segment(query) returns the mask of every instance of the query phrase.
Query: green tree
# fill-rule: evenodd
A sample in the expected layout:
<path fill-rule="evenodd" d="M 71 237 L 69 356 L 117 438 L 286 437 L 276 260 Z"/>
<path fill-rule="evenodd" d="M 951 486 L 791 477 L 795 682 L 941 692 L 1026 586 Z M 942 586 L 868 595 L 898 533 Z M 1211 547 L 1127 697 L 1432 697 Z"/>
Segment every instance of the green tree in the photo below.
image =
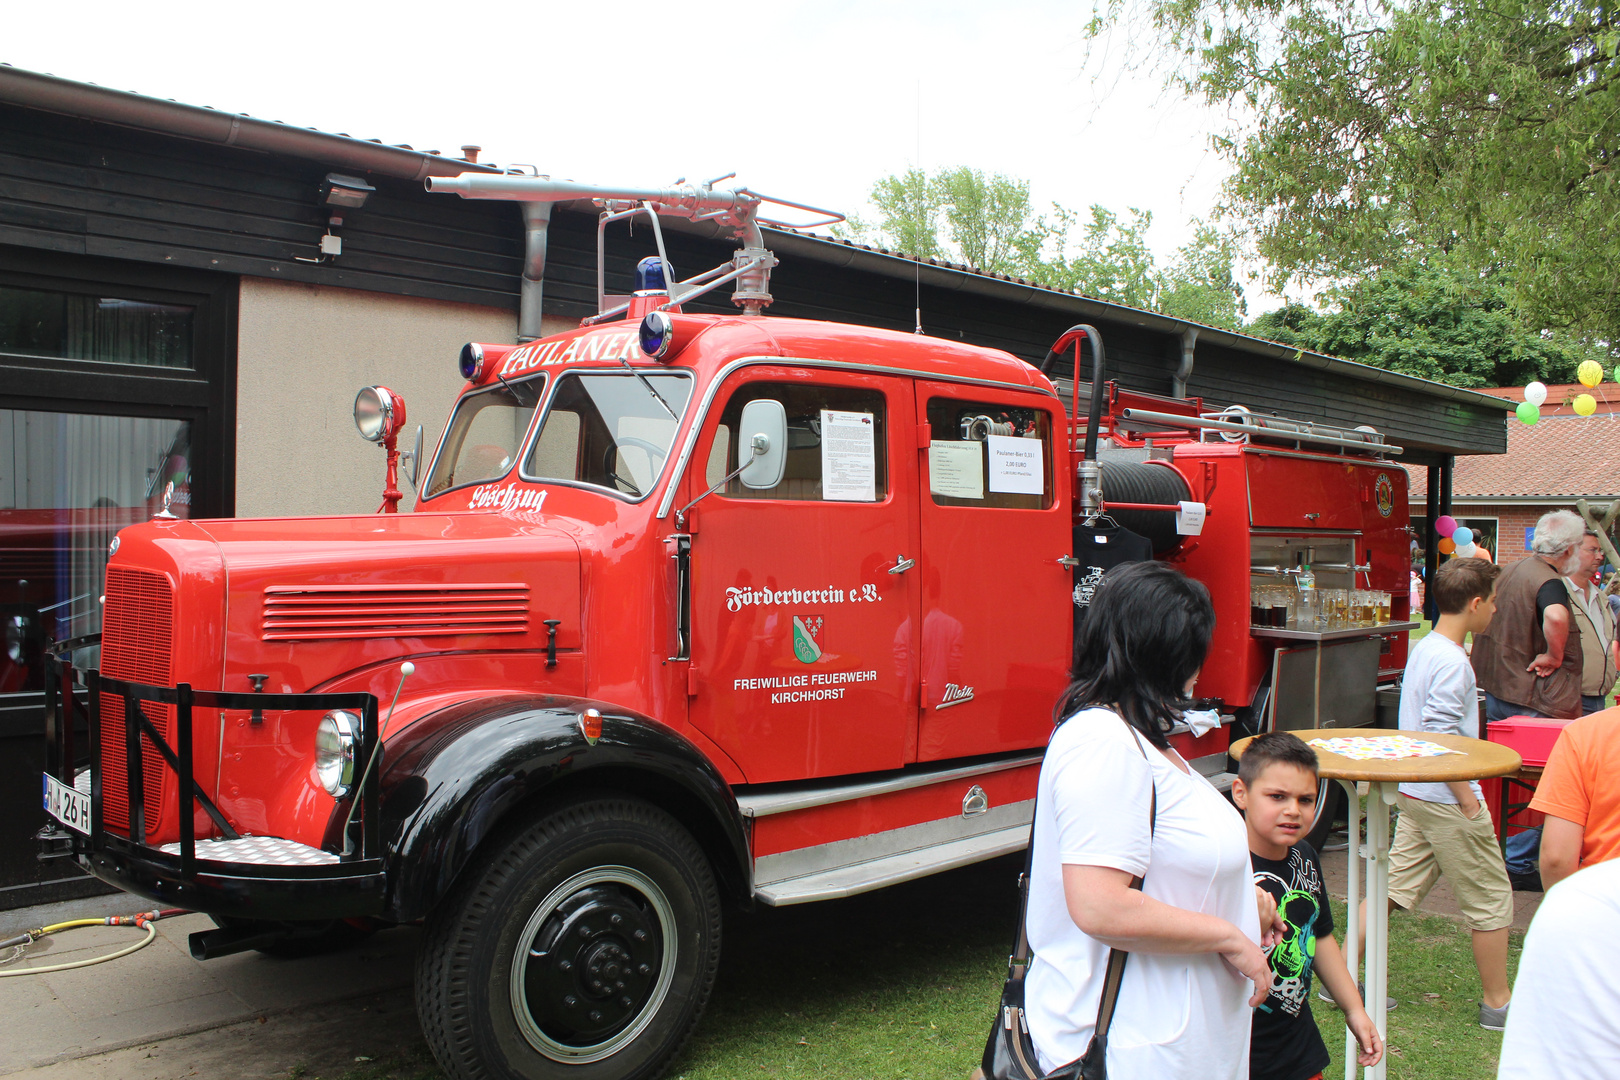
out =
<path fill-rule="evenodd" d="M 1345 281 L 1437 254 L 1492 274 L 1526 325 L 1575 329 L 1620 342 L 1620 262 L 1612 254 L 1620 205 L 1620 14 L 1600 0 L 1153 0 L 1148 9 L 1156 33 L 1132 35 L 1138 43 L 1179 57 L 1172 81 L 1238 119 L 1214 141 L 1237 167 L 1228 188 L 1228 211 L 1252 229 L 1256 247 L 1282 281 Z M 1092 28 L 1099 33 L 1126 17 L 1126 0 L 1102 0 Z"/>
<path fill-rule="evenodd" d="M 856 217 L 834 233 L 845 238 L 879 243 L 915 256 L 948 258 L 979 270 L 1024 278 L 1042 286 L 1233 329 L 1241 325 L 1244 313 L 1242 291 L 1233 272 L 1237 254 L 1234 238 L 1201 224 L 1193 242 L 1182 248 L 1172 265 L 1160 268 L 1145 238 L 1153 215 L 1133 207 L 1124 218 L 1105 207 L 1093 206 L 1083 226 L 1073 211 L 1054 203 L 1047 214 L 1037 214 L 1030 200 L 1028 181 L 959 166 L 928 175 L 916 169 L 877 181 L 869 197 L 878 214 L 875 223 Z"/>
<path fill-rule="evenodd" d="M 1329 354 L 1424 378 L 1466 387 L 1522 385 L 1534 379 L 1571 383 L 1580 360 L 1594 357 L 1596 350 L 1578 340 L 1529 330 L 1514 316 L 1509 290 L 1499 275 L 1478 273 L 1441 262 L 1405 263 L 1329 293 L 1334 309 L 1323 314 L 1298 303 L 1258 317 L 1247 332 L 1302 349 Z"/>

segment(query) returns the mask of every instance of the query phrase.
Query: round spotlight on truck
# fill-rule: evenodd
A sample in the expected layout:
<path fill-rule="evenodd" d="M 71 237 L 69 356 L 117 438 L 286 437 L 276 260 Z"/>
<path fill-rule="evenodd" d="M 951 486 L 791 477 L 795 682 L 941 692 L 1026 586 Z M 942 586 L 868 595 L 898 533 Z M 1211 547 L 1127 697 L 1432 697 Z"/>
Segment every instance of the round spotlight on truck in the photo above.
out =
<path fill-rule="evenodd" d="M 379 385 L 366 387 L 359 391 L 354 403 L 354 421 L 359 432 L 364 439 L 374 442 L 383 442 L 392 438 L 405 423 L 405 409 L 403 400 L 387 388 Z"/>
<path fill-rule="evenodd" d="M 459 353 L 458 364 L 459 372 L 464 380 L 475 382 L 480 378 L 484 365 L 484 351 L 482 346 L 475 342 L 469 342 L 463 346 Z"/>
<path fill-rule="evenodd" d="M 640 323 L 639 332 L 640 347 L 646 355 L 660 360 L 669 350 L 675 338 L 675 327 L 672 319 L 666 312 L 654 311 L 647 314 Z"/>
<path fill-rule="evenodd" d="M 350 792 L 354 779 L 355 751 L 361 719 L 354 713 L 344 710 L 334 710 L 326 714 L 318 725 L 315 743 L 315 773 L 322 787 L 335 798 L 341 799 Z"/>

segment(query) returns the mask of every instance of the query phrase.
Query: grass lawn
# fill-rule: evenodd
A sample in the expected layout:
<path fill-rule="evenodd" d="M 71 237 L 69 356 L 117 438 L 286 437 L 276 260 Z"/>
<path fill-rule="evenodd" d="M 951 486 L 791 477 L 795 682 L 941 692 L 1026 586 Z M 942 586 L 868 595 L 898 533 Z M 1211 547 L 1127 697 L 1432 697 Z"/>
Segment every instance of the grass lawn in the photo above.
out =
<path fill-rule="evenodd" d="M 1008 858 L 843 901 L 753 912 L 730 919 L 718 987 L 698 1031 L 667 1075 L 673 1080 L 770 1080 L 784 1078 L 963 1080 L 977 1063 L 1000 989 L 1019 904 L 1014 884 L 1022 857 Z M 1466 931 L 1446 918 L 1396 915 L 1392 921 L 1391 992 L 1402 1003 L 1389 1017 L 1391 1080 L 1486 1080 L 1494 1076 L 1501 1036 L 1477 1027 L 1478 988 Z M 389 1060 L 363 1064 L 341 1080 L 433 1080 L 439 1075 L 419 1044 Z M 1343 1027 L 1335 1008 L 1312 1000 L 1331 1052 L 1341 1052 Z M 1516 966 L 1520 942 L 1515 934 L 1510 963 Z"/>

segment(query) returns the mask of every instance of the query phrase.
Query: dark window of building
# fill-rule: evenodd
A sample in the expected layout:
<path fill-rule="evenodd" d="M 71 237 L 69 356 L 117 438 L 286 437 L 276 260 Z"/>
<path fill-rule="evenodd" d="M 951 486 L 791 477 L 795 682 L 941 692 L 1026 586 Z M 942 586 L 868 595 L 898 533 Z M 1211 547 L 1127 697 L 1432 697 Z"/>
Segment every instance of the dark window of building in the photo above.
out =
<path fill-rule="evenodd" d="M 194 306 L 188 305 L 0 285 L 0 354 L 187 369 L 193 366 L 192 345 Z"/>

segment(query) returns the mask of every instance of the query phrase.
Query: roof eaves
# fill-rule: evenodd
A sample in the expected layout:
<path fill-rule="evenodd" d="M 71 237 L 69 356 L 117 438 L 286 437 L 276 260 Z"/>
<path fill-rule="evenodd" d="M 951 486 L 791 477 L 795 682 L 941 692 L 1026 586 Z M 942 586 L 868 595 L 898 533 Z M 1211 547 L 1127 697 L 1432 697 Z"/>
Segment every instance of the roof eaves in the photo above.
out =
<path fill-rule="evenodd" d="M 923 259 L 846 240 L 793 230 L 771 229 L 775 241 L 786 250 L 830 264 L 904 278 L 916 276 L 933 287 L 966 292 L 1039 307 L 1103 318 L 1177 336 L 1187 329 L 1196 330 L 1200 339 L 1256 354 L 1326 370 L 1352 378 L 1395 386 L 1432 397 L 1445 398 L 1504 413 L 1513 411 L 1514 404 L 1497 397 L 1319 353 L 1310 352 L 1228 330 L 1038 285 L 1025 279 L 983 272 L 935 258 Z"/>
<path fill-rule="evenodd" d="M 308 159 L 342 167 L 419 182 L 430 176 L 450 176 L 469 171 L 498 172 L 493 166 L 350 137 L 107 88 L 0 64 L 0 102 L 37 110 L 215 144 Z"/>

